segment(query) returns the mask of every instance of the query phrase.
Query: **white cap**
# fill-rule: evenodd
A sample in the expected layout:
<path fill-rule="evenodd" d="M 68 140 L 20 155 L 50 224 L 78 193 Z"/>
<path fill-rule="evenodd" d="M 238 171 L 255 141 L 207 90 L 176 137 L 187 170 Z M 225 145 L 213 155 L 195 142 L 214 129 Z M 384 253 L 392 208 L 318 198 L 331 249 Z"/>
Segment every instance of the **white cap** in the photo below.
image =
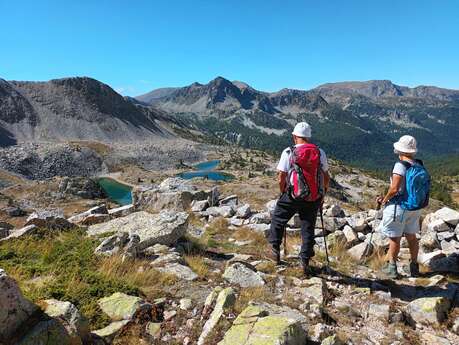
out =
<path fill-rule="evenodd" d="M 401 153 L 406 153 L 413 154 L 417 153 L 417 143 L 415 138 L 409 135 L 403 135 L 399 140 L 399 141 L 393 144 L 395 151 Z"/>
<path fill-rule="evenodd" d="M 294 135 L 298 137 L 307 138 L 311 138 L 311 128 L 309 124 L 305 122 L 301 122 L 297 123 L 292 133 Z"/>

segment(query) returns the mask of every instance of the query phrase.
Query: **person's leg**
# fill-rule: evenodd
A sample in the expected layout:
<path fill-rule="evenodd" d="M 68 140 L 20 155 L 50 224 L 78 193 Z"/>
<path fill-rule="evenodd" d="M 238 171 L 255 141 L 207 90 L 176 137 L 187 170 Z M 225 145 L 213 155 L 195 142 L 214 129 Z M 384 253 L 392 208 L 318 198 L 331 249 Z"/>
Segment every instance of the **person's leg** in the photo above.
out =
<path fill-rule="evenodd" d="M 392 263 L 396 263 L 397 261 L 400 249 L 400 243 L 401 237 L 390 237 L 389 240 L 389 248 L 387 254 L 387 261 L 391 262 Z"/>
<path fill-rule="evenodd" d="M 417 263 L 418 256 L 419 250 L 419 245 L 418 240 L 416 236 L 416 234 L 410 234 L 406 233 L 405 236 L 406 240 L 407 239 L 411 257 L 411 262 Z"/>
<path fill-rule="evenodd" d="M 273 212 L 270 229 L 269 233 L 268 240 L 271 245 L 275 255 L 279 257 L 280 247 L 285 229 L 286 225 L 295 213 L 294 203 L 291 199 L 288 194 L 284 193 L 279 199 Z M 277 258 L 275 261 L 279 261 Z"/>
<path fill-rule="evenodd" d="M 320 206 L 320 202 L 303 202 L 298 205 L 298 211 L 301 223 L 301 231 L 302 243 L 300 253 L 300 258 L 303 264 L 307 266 L 309 262 L 310 258 L 314 257 L 314 248 L 315 240 L 314 240 L 316 220 L 318 211 Z"/>

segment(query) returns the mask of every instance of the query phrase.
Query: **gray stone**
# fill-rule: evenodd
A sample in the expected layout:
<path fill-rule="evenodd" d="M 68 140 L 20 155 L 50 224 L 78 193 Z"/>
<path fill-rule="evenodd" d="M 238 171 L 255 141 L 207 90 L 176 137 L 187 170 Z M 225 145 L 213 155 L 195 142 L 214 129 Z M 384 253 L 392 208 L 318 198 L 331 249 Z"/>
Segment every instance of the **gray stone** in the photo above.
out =
<path fill-rule="evenodd" d="M 428 252 L 432 251 L 436 249 L 440 249 L 440 243 L 438 240 L 438 236 L 436 232 L 427 232 L 422 235 L 419 243 L 423 250 Z"/>
<path fill-rule="evenodd" d="M 422 332 L 421 337 L 423 341 L 423 344 L 448 345 L 452 345 L 450 341 L 447 339 L 443 337 L 438 336 L 434 334 L 426 332 Z"/>
<path fill-rule="evenodd" d="M 64 218 L 63 211 L 58 209 L 52 210 L 42 210 L 36 211 L 29 216 L 24 226 L 26 227 L 30 225 L 34 225 L 41 228 L 56 229 L 68 229 L 74 227 L 74 225 L 66 219 Z"/>
<path fill-rule="evenodd" d="M 139 297 L 135 296 L 131 296 L 126 294 L 117 292 L 108 297 L 103 298 L 98 301 L 98 304 L 102 311 L 110 317 L 114 321 L 127 320 L 131 320 L 136 313 L 141 310 L 147 310 L 152 308 L 151 304 L 146 302 Z"/>
<path fill-rule="evenodd" d="M 231 206 L 235 207 L 239 204 L 238 197 L 237 195 L 231 195 L 229 196 L 224 198 L 220 200 L 219 204 L 221 205 L 219 206 Z"/>
<path fill-rule="evenodd" d="M 180 254 L 176 252 L 171 252 L 173 253 L 168 253 L 162 254 L 157 258 L 153 261 L 151 263 L 152 266 L 163 266 L 167 264 L 176 263 L 182 263 L 183 260 Z"/>
<path fill-rule="evenodd" d="M 180 309 L 184 310 L 188 310 L 192 309 L 193 305 L 193 303 L 191 299 L 189 298 L 183 298 L 179 301 L 180 307 Z"/>
<path fill-rule="evenodd" d="M 459 242 L 458 242 L 454 240 L 448 241 L 444 240 L 440 243 L 442 251 L 442 252 L 446 254 L 451 254 L 457 252 L 459 253 Z"/>
<path fill-rule="evenodd" d="M 229 283 L 233 284 L 238 285 L 244 288 L 249 287 L 257 287 L 265 285 L 265 282 L 261 275 L 248 265 L 241 262 L 235 262 L 226 268 L 223 276 Z"/>
<path fill-rule="evenodd" d="M 206 210 L 209 206 L 209 202 L 206 200 L 194 200 L 191 205 L 191 211 L 194 212 L 201 212 Z"/>
<path fill-rule="evenodd" d="M 249 224 L 245 226 L 245 227 L 256 232 L 263 233 L 266 237 L 268 234 L 270 229 L 270 225 L 268 224 Z"/>
<path fill-rule="evenodd" d="M 8 229 L 2 228 L 0 226 L 0 239 L 1 239 L 5 238 L 9 236 L 10 232 Z"/>
<path fill-rule="evenodd" d="M 429 253 L 420 253 L 418 257 L 418 262 L 421 264 L 426 265 L 430 265 L 430 263 L 433 259 L 437 259 L 445 256 L 443 252 L 440 250 L 436 250 L 436 251 Z"/>
<path fill-rule="evenodd" d="M 308 300 L 312 299 L 312 301 L 321 305 L 325 304 L 329 294 L 327 286 L 325 281 L 321 278 L 317 277 L 315 277 L 308 279 L 301 281 L 301 287 L 298 287 L 296 291 L 301 295 L 304 300 Z"/>
<path fill-rule="evenodd" d="M 238 218 L 234 216 L 230 220 L 230 225 L 236 226 L 239 227 L 244 225 L 245 220 L 240 218 Z"/>
<path fill-rule="evenodd" d="M 254 345 L 258 344 L 262 345 L 304 345 L 307 338 L 307 321 L 306 317 L 296 310 L 283 306 L 272 305 L 264 303 L 252 304 L 245 308 L 241 313 L 234 321 L 232 327 L 228 330 L 223 339 L 218 345 L 250 344 Z"/>
<path fill-rule="evenodd" d="M 127 243 L 129 235 L 125 232 L 113 235 L 103 240 L 99 246 L 95 249 L 94 254 L 100 254 L 110 256 L 119 253 L 125 245 Z"/>
<path fill-rule="evenodd" d="M 345 344 L 336 334 L 331 336 L 330 336 L 324 339 L 321 343 L 321 345 L 343 345 Z"/>
<path fill-rule="evenodd" d="M 459 335 L 459 317 L 456 317 L 456 318 L 451 329 L 455 334 Z"/>
<path fill-rule="evenodd" d="M 226 310 L 231 307 L 235 304 L 236 298 L 233 288 L 225 288 L 219 292 L 214 309 L 211 314 L 209 318 L 204 325 L 203 330 L 198 340 L 198 345 L 203 345 L 205 342 L 208 336 L 218 323 L 224 312 Z"/>
<path fill-rule="evenodd" d="M 135 209 L 133 204 L 129 204 L 123 206 L 111 209 L 108 210 L 108 214 L 113 218 L 126 216 L 132 213 Z"/>
<path fill-rule="evenodd" d="M 437 326 L 446 319 L 447 313 L 451 305 L 449 299 L 442 297 L 426 297 L 417 299 L 409 303 L 406 310 L 410 317 L 413 322 L 431 326 L 433 325 Z"/>
<path fill-rule="evenodd" d="M 245 219 L 249 217 L 251 213 L 251 209 L 249 204 L 245 204 L 236 209 L 236 216 L 239 218 Z"/>
<path fill-rule="evenodd" d="M 185 235 L 188 224 L 188 214 L 184 212 L 163 211 L 158 214 L 153 214 L 143 211 L 138 211 L 127 216 L 114 219 L 106 223 L 93 225 L 88 228 L 88 235 L 93 236 L 114 232 L 124 232 L 138 235 L 140 239 L 139 250 L 142 250 L 157 243 L 161 244 L 170 245 L 174 244 L 177 240 Z"/>
<path fill-rule="evenodd" d="M 113 322 L 111 324 L 104 328 L 97 330 L 93 331 L 92 333 L 101 338 L 108 344 L 112 343 L 113 339 L 120 333 L 124 326 L 126 326 L 129 322 L 129 320 L 123 320 L 119 321 Z"/>
<path fill-rule="evenodd" d="M 325 210 L 324 215 L 330 217 L 341 217 L 343 216 L 343 212 L 341 207 L 339 205 L 333 204 L 335 205 L 332 205 L 328 208 Z"/>
<path fill-rule="evenodd" d="M 446 207 L 443 207 L 434 213 L 436 217 L 453 226 L 456 226 L 459 222 L 459 212 L 450 208 Z"/>
<path fill-rule="evenodd" d="M 176 276 L 177 277 L 184 280 L 191 281 L 198 279 L 198 275 L 191 270 L 188 266 L 185 266 L 179 263 L 172 263 L 162 267 L 155 268 L 158 270 L 158 271 Z"/>
<path fill-rule="evenodd" d="M 445 222 L 441 219 L 433 219 L 428 225 L 428 231 L 439 232 L 448 231 L 450 230 L 450 226 Z"/>
<path fill-rule="evenodd" d="M 277 203 L 277 199 L 275 200 L 271 200 L 265 204 L 265 207 L 268 213 L 269 212 L 272 216 L 272 212 L 273 213 Z"/>
<path fill-rule="evenodd" d="M 72 340 L 72 344 L 81 344 L 87 340 L 89 336 L 89 325 L 88 321 L 79 311 L 72 303 L 65 301 L 60 301 L 53 299 L 49 299 L 44 301 L 46 305 L 45 313 L 51 317 L 56 319 L 61 322 L 65 329 Z"/>
<path fill-rule="evenodd" d="M 350 217 L 346 218 L 349 225 L 350 226 L 357 232 L 359 232 L 363 231 L 367 228 L 368 224 L 366 220 L 368 216 L 367 212 L 363 211 L 363 212 L 356 213 Z"/>
<path fill-rule="evenodd" d="M 22 294 L 16 282 L 10 277 L 6 273 L 3 269 L 0 269 L 0 343 L 6 342 L 29 318 L 34 313 L 38 310 L 38 307 L 25 298 Z"/>
<path fill-rule="evenodd" d="M 208 215 L 215 217 L 223 217 L 227 218 L 232 217 L 235 213 L 234 208 L 231 206 L 223 206 L 217 207 L 213 206 L 215 207 L 209 207 L 206 211 Z"/>
<path fill-rule="evenodd" d="M 50 345 L 71 345 L 82 344 L 81 339 L 76 338 L 72 338 L 67 332 L 65 328 L 58 320 L 54 319 L 40 321 L 36 324 L 30 329 L 29 328 L 25 335 L 20 341 L 15 343 L 15 345 L 39 345 L 43 344 Z"/>
<path fill-rule="evenodd" d="M 350 226 L 346 225 L 343 229 L 343 233 L 345 237 L 347 242 L 351 245 L 355 245 L 359 240 L 357 235 L 354 231 Z"/>
<path fill-rule="evenodd" d="M 28 235 L 36 233 L 39 229 L 36 225 L 32 224 L 17 230 L 15 230 L 9 231 L 9 235 L 6 237 L 1 239 L 0 241 L 5 241 L 13 238 L 17 238 L 26 235 Z"/>
<path fill-rule="evenodd" d="M 25 215 L 27 213 L 21 209 L 22 208 L 16 207 L 7 207 L 2 210 L 10 217 L 20 217 Z"/>
<path fill-rule="evenodd" d="M 441 232 L 437 234 L 438 241 L 449 240 L 455 237 L 455 233 L 451 231 L 444 231 L 446 232 Z"/>
<path fill-rule="evenodd" d="M 269 213 L 268 212 L 264 212 L 262 213 L 257 213 L 251 216 L 250 219 L 250 223 L 253 224 L 270 224 L 271 222 L 271 217 Z"/>
<path fill-rule="evenodd" d="M 359 261 L 363 259 L 363 258 L 372 254 L 373 250 L 373 245 L 366 242 L 363 242 L 351 248 L 347 251 L 348 253 L 354 260 Z"/>

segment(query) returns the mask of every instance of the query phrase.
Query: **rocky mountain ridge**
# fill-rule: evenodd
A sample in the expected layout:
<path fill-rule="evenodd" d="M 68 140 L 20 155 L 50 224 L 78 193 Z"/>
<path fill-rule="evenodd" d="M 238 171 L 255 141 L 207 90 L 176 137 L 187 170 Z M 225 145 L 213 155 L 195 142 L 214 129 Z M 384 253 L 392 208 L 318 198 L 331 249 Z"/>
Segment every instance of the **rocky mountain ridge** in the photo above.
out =
<path fill-rule="evenodd" d="M 16 141 L 47 141 L 54 140 L 58 141 L 77 140 L 125 141 L 155 140 L 154 138 L 172 136 L 160 123 L 165 120 L 164 113 L 157 111 L 150 107 L 139 106 L 124 98 L 107 85 L 93 79 L 85 77 L 56 79 L 45 82 L 8 81 L 0 80 L 0 131 L 5 133 L 0 144 L 7 144 Z"/>
<path fill-rule="evenodd" d="M 289 133 L 296 122 L 302 119 L 311 122 L 314 140 L 337 158 L 352 163 L 374 168 L 378 161 L 389 162 L 392 156 L 392 143 L 405 133 L 417 136 L 419 142 L 424 142 L 423 151 L 427 156 L 456 153 L 459 149 L 459 140 L 455 134 L 459 131 L 457 119 L 459 115 L 459 91 L 426 86 L 411 88 L 394 84 L 386 80 L 379 80 L 364 82 L 349 82 L 325 84 L 308 91 L 303 90 L 285 89 L 273 93 L 259 91 L 240 81 L 232 82 L 222 77 L 218 77 L 206 84 L 194 83 L 186 87 L 174 88 L 154 99 L 150 103 L 182 120 L 190 130 L 200 130 L 208 135 L 247 147 L 253 147 L 269 150 L 281 150 L 290 143 Z"/>

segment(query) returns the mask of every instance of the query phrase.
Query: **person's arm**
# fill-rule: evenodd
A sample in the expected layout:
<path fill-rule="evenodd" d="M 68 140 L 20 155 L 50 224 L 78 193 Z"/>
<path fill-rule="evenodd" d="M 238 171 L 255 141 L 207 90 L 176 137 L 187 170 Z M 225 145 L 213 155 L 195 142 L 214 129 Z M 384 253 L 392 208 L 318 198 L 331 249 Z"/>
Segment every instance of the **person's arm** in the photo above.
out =
<path fill-rule="evenodd" d="M 385 204 L 396 195 L 400 189 L 401 186 L 404 178 L 403 176 L 397 174 L 393 174 L 392 177 L 391 184 L 386 195 L 380 201 L 383 206 Z"/>
<path fill-rule="evenodd" d="M 279 169 L 278 174 L 278 180 L 280 193 L 282 193 L 286 192 L 287 188 L 287 172 L 281 171 Z"/>

